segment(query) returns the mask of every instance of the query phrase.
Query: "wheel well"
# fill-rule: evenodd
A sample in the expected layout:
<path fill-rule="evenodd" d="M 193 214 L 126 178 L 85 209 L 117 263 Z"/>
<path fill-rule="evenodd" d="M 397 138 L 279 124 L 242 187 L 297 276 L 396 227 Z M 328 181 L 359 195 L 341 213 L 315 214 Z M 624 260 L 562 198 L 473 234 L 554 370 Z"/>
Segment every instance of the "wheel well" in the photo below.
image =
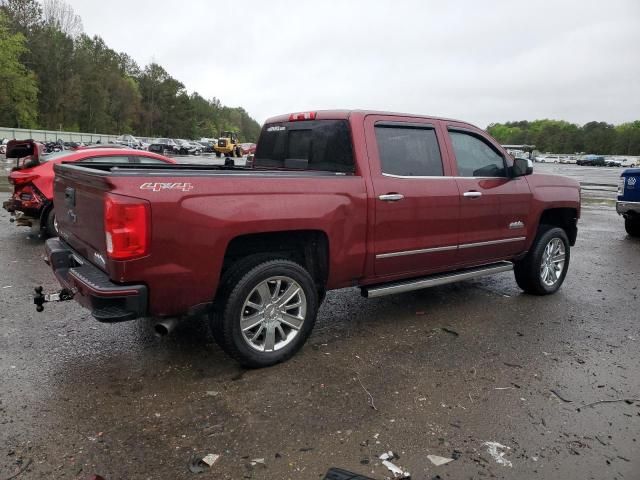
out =
<path fill-rule="evenodd" d="M 321 231 L 307 230 L 303 231 L 288 231 L 250 234 L 237 237 L 230 242 L 226 250 L 222 268 L 221 277 L 229 267 L 242 258 L 256 254 L 274 254 L 294 261 L 305 267 L 314 279 L 319 290 L 324 290 L 327 281 L 329 268 L 329 243 L 326 234 Z"/>
<path fill-rule="evenodd" d="M 541 215 L 539 224 L 553 225 L 564 229 L 569 239 L 569 241 L 572 246 L 575 244 L 577 236 L 577 210 L 572 208 L 556 208 L 545 210 Z"/>

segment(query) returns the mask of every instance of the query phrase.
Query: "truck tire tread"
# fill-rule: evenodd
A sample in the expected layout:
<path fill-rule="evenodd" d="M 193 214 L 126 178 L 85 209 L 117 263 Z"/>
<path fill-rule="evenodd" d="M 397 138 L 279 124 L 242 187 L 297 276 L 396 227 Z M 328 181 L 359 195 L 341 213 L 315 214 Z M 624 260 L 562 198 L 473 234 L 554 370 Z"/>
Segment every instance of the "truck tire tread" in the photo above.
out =
<path fill-rule="evenodd" d="M 521 260 L 515 262 L 514 267 L 514 271 L 516 282 L 524 292 L 535 295 L 547 295 L 555 292 L 562 284 L 567 273 L 570 259 L 570 247 L 568 238 L 564 230 L 553 225 L 541 224 L 538 229 L 537 233 L 530 250 L 526 256 Z M 540 278 L 539 266 L 541 256 L 546 245 L 553 236 L 557 236 L 561 238 L 565 245 L 565 265 L 560 279 L 554 287 L 549 288 L 543 284 Z"/>
<path fill-rule="evenodd" d="M 288 259 L 258 254 L 239 261 L 226 275 L 213 309 L 210 315 L 211 329 L 215 340 L 226 353 L 243 366 L 249 368 L 259 368 L 273 365 L 288 359 L 298 351 L 305 342 L 314 325 L 318 308 L 317 287 L 306 269 L 299 264 Z M 239 337 L 236 325 L 239 303 L 244 301 L 243 297 L 253 278 L 262 275 L 267 271 L 275 268 L 286 271 L 291 275 L 298 276 L 297 280 L 303 286 L 307 300 L 307 316 L 303 326 L 297 337 L 290 345 L 285 347 L 277 354 L 271 354 L 269 358 L 259 352 L 252 351 L 243 344 L 244 340 Z"/>
<path fill-rule="evenodd" d="M 632 237 L 640 237 L 640 217 L 636 217 L 634 218 L 625 218 L 625 229 L 628 235 Z"/>

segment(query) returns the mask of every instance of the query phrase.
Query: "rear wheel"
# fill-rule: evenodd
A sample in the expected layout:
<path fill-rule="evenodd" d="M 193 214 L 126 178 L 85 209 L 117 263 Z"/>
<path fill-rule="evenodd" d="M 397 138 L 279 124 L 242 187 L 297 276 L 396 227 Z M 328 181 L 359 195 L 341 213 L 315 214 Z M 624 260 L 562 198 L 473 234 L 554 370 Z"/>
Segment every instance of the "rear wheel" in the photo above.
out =
<path fill-rule="evenodd" d="M 254 368 L 265 367 L 287 360 L 299 350 L 309 335 L 315 322 L 319 303 L 317 288 L 309 273 L 300 265 L 287 259 L 271 259 L 265 261 L 263 256 L 245 261 L 226 276 L 216 306 L 210 316 L 210 321 L 215 339 L 226 352 L 244 366 Z"/>
<path fill-rule="evenodd" d="M 556 292 L 563 283 L 568 269 L 570 257 L 570 246 L 568 238 L 564 230 L 560 228 L 548 225 L 541 225 L 530 251 L 525 258 L 515 263 L 514 271 L 517 284 L 525 292 L 537 295 L 546 295 Z"/>
<path fill-rule="evenodd" d="M 640 217 L 635 217 L 633 218 L 625 218 L 625 229 L 628 234 L 633 237 L 640 237 Z"/>
<path fill-rule="evenodd" d="M 55 237 L 59 235 L 57 218 L 56 217 L 55 212 L 52 207 L 47 214 L 45 220 L 44 230 L 46 235 L 50 237 Z"/>

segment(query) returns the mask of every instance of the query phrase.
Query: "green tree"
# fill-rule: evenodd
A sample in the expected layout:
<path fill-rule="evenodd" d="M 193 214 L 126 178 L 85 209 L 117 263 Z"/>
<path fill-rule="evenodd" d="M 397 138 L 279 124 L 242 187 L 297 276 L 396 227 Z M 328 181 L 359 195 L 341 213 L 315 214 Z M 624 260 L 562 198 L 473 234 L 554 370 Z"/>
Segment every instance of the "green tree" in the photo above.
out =
<path fill-rule="evenodd" d="M 4 12 L 0 10 L 0 125 L 14 125 L 19 127 L 30 128 L 36 126 L 37 112 L 37 100 L 38 90 L 35 75 L 20 62 L 20 57 L 26 52 L 25 37 L 20 33 L 14 33 L 10 31 L 8 18 Z"/>

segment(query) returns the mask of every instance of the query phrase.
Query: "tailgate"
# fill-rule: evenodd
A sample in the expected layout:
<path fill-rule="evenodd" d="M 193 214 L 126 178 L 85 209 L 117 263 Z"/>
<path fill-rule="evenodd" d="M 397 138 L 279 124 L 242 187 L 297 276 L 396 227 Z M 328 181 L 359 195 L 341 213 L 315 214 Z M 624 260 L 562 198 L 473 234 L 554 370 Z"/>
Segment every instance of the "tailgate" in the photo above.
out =
<path fill-rule="evenodd" d="M 101 269 L 106 271 L 106 243 L 104 227 L 104 200 L 106 193 L 113 187 L 104 173 L 62 164 L 53 167 L 56 174 L 54 184 L 54 205 L 60 237 L 83 257 Z"/>

